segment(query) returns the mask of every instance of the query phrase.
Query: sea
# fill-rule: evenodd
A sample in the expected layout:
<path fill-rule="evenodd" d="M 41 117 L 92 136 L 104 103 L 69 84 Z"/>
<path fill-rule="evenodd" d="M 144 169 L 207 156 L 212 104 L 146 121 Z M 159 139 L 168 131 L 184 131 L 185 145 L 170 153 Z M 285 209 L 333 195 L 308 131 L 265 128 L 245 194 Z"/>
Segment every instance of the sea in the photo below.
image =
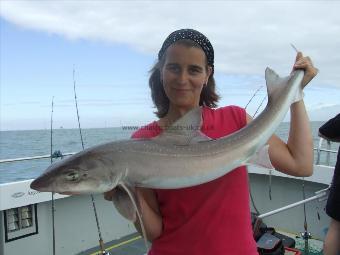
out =
<path fill-rule="evenodd" d="M 28 130 L 26 131 L 0 131 L 0 159 L 9 159 L 47 155 L 51 154 L 51 130 Z M 50 158 L 45 159 L 41 159 L 7 163 L 0 163 L 0 184 L 32 179 L 40 175 L 51 163 Z M 85 148 L 107 142 L 123 139 L 128 139 L 131 135 L 138 127 L 114 127 L 110 128 L 102 128 L 82 129 L 82 135 Z M 81 151 L 82 147 L 80 133 L 78 129 L 63 129 L 61 128 L 52 130 L 52 152 L 59 152 L 62 154 Z M 290 122 L 282 122 L 276 132 L 279 137 L 287 142 Z M 332 153 L 328 156 L 326 152 L 322 152 L 320 158 L 320 164 L 328 164 L 334 167 L 336 160 L 336 153 Z M 310 122 L 313 134 L 314 145 L 315 149 L 319 145 L 318 129 L 324 122 L 315 122 Z M 331 142 L 330 149 L 336 151 L 338 150 L 339 144 Z M 317 159 L 316 150 L 313 158 Z M 325 141 L 323 148 L 328 147 Z M 56 161 L 61 159 L 54 159 Z"/>

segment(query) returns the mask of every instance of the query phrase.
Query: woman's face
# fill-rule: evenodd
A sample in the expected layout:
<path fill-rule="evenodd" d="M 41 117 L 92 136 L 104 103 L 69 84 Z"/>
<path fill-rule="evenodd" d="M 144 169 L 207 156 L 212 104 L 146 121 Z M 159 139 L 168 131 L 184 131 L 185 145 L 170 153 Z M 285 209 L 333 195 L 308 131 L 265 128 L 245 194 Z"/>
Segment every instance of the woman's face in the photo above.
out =
<path fill-rule="evenodd" d="M 173 107 L 188 110 L 199 105 L 200 95 L 204 84 L 207 84 L 209 76 L 211 72 L 211 67 L 207 71 L 206 64 L 206 57 L 204 52 L 201 48 L 191 47 L 179 44 L 173 44 L 167 49 L 165 62 L 161 72 L 161 78 L 165 92 L 170 102 L 170 107 Z"/>

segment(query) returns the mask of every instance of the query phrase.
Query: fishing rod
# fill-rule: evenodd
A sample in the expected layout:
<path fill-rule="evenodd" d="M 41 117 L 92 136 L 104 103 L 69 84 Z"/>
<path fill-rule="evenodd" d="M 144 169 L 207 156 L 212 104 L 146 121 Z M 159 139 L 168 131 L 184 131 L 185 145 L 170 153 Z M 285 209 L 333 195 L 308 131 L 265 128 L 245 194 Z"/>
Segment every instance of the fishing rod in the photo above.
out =
<path fill-rule="evenodd" d="M 305 246 L 304 251 L 305 249 L 305 254 L 309 254 L 309 239 L 311 238 L 311 234 L 312 233 L 308 232 L 308 227 L 306 213 L 306 206 L 307 205 L 303 204 L 304 218 L 304 232 L 301 233 L 301 235 L 305 242 Z M 303 198 L 305 201 L 305 179 L 303 176 L 302 181 L 302 190 Z"/>
<path fill-rule="evenodd" d="M 301 233 L 301 235 L 305 242 L 305 254 L 309 254 L 309 240 L 311 237 L 311 233 L 308 232 L 307 216 L 306 213 L 306 206 L 304 203 L 303 207 L 304 215 L 304 232 Z M 305 199 L 305 180 L 306 179 L 302 178 L 302 191 L 303 199 Z M 290 45 L 295 51 L 297 53 L 300 51 L 291 43 Z"/>
<path fill-rule="evenodd" d="M 263 85 L 261 85 L 254 93 L 248 102 L 245 107 L 246 110 L 248 106 L 259 91 L 262 89 Z"/>
<path fill-rule="evenodd" d="M 52 231 L 53 249 L 53 255 L 57 254 L 56 253 L 56 249 L 55 226 L 55 207 L 54 192 L 51 193 L 52 198 L 51 202 L 52 216 Z M 53 161 L 53 115 L 54 101 L 54 97 L 52 97 L 51 110 L 50 130 L 50 162 L 52 165 Z"/>
<path fill-rule="evenodd" d="M 90 197 L 91 196 L 92 205 L 94 212 L 97 228 L 99 239 L 99 244 L 102 255 L 110 255 L 110 253 L 105 251 L 104 243 L 103 241 L 99 223 L 96 207 L 94 196 L 91 193 Z M 82 129 L 81 129 L 79 112 L 78 107 L 76 89 L 75 72 L 75 68 L 73 68 L 73 83 L 75 103 L 77 116 L 78 123 L 78 127 L 80 135 L 82 147 L 83 151 L 85 149 L 84 144 L 82 133 Z"/>
<path fill-rule="evenodd" d="M 255 112 L 252 117 L 255 118 L 255 117 L 258 112 L 260 108 L 263 104 L 266 98 L 267 98 L 267 94 L 266 96 L 264 96 L 261 102 L 257 108 Z"/>

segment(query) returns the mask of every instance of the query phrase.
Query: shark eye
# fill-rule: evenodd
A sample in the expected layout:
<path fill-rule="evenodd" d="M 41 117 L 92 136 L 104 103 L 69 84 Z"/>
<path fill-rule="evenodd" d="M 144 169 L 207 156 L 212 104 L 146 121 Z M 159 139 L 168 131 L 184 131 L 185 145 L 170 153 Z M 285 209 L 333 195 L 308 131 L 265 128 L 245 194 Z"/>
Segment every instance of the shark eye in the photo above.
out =
<path fill-rule="evenodd" d="M 78 172 L 75 171 L 67 173 L 65 177 L 67 181 L 75 182 L 79 180 L 79 176 Z"/>

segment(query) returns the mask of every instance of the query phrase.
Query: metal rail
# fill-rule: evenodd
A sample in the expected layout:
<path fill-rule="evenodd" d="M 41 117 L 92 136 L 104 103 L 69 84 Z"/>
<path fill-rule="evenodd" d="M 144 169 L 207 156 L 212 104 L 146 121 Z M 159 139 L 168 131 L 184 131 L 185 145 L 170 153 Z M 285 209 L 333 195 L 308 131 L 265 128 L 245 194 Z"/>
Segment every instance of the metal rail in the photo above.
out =
<path fill-rule="evenodd" d="M 317 199 L 321 199 L 319 200 L 321 201 L 327 198 L 329 190 L 329 188 L 328 188 L 315 192 L 316 195 L 312 197 L 302 200 L 297 202 L 272 211 L 259 215 L 257 217 L 263 219 L 264 218 L 278 213 L 295 207 L 306 203 Z"/>
<path fill-rule="evenodd" d="M 27 157 L 18 158 L 6 159 L 0 159 L 0 163 L 8 163 L 21 161 L 30 160 L 35 160 L 40 159 L 51 158 L 51 155 L 49 154 L 47 155 L 43 155 Z M 333 153 L 337 153 L 337 151 L 328 149 L 323 149 L 315 148 L 313 149 L 319 152 L 324 151 L 324 152 Z M 60 156 L 53 156 L 53 158 L 61 158 L 65 156 L 69 156 L 74 154 L 78 152 L 70 152 L 68 153 L 63 154 Z"/>
<path fill-rule="evenodd" d="M 337 151 L 335 150 L 326 149 L 322 149 L 314 148 L 314 150 L 319 151 L 321 151 L 333 153 L 337 153 Z"/>
<path fill-rule="evenodd" d="M 321 152 L 327 152 L 326 158 L 326 162 L 328 166 L 330 163 L 330 157 L 331 153 L 337 153 L 337 151 L 329 149 L 331 148 L 331 142 L 327 140 L 320 137 L 319 141 L 318 148 L 314 148 L 314 150 L 317 150 L 317 156 L 315 164 L 316 162 L 317 166 L 320 162 L 321 154 Z M 323 141 L 326 141 L 327 143 L 327 149 L 323 149 L 322 147 Z"/>
<path fill-rule="evenodd" d="M 28 157 L 17 158 L 9 159 L 2 159 L 1 158 L 0 163 L 8 163 L 21 161 L 30 160 L 43 159 L 47 158 L 51 158 L 51 155 L 49 154 L 47 155 L 34 156 Z M 63 158 L 61 157 L 72 155 L 76 153 L 77 152 L 69 152 L 71 153 L 66 153 L 59 156 L 53 156 L 52 154 L 52 158 Z"/>

